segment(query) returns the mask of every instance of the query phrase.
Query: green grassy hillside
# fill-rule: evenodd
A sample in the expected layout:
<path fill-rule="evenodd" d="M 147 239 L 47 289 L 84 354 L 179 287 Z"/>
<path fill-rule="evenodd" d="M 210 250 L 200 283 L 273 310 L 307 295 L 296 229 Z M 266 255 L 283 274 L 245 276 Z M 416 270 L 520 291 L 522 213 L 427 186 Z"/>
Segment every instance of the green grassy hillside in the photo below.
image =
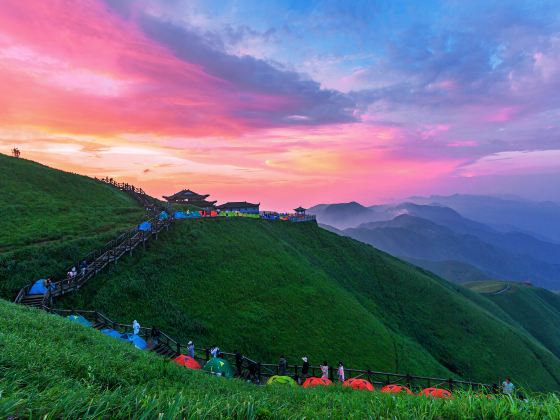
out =
<path fill-rule="evenodd" d="M 293 363 L 306 353 L 314 362 L 343 360 L 347 366 L 430 375 L 449 375 L 449 371 L 464 378 L 494 381 L 510 373 L 516 380 L 540 389 L 559 389 L 560 361 L 527 334 L 511 325 L 510 318 L 493 304 L 460 286 L 451 284 L 362 243 L 330 233 L 314 225 L 251 220 L 223 219 L 178 223 L 144 252 L 137 253 L 94 280 L 77 294 L 60 300 L 59 304 L 66 307 L 95 308 L 123 321 L 136 319 L 147 325 L 156 325 L 185 341 L 192 338 L 198 343 L 218 343 L 224 350 L 238 348 L 250 356 L 265 361 L 274 361 L 283 353 Z"/>
<path fill-rule="evenodd" d="M 399 419 L 420 418 L 424 419 L 517 418 L 557 418 L 558 398 L 553 395 L 532 399 L 529 404 L 503 398 L 489 399 L 458 393 L 453 400 L 438 400 L 404 395 L 396 396 L 374 392 L 354 391 L 337 386 L 326 389 L 310 389 L 257 386 L 186 370 L 152 354 L 140 351 L 127 344 L 61 318 L 38 311 L 0 301 L 0 418 L 197 418 L 245 418 L 249 419 L 286 418 L 386 418 Z"/>
<path fill-rule="evenodd" d="M 560 357 L 560 296 L 547 290 L 518 283 L 490 282 L 468 284 L 473 290 L 483 293 L 485 297 L 498 306 L 527 331 L 558 357 Z M 498 292 L 504 290 L 502 294 Z"/>
<path fill-rule="evenodd" d="M 100 246 L 137 222 L 143 213 L 136 202 L 120 191 L 89 178 L 52 169 L 30 161 L 13 158 L 0 154 L 0 206 L 2 215 L 0 219 L 0 298 L 13 299 L 21 287 L 38 278 L 53 274 L 61 274 L 74 261 Z"/>

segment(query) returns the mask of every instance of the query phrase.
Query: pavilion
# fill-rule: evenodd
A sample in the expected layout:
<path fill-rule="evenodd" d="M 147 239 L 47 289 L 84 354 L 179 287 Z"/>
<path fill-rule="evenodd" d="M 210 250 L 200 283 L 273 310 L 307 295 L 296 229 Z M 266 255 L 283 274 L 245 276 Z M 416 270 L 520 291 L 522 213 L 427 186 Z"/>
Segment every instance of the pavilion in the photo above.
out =
<path fill-rule="evenodd" d="M 170 196 L 163 196 L 164 199 L 171 203 L 180 204 L 185 204 L 190 205 L 204 209 L 211 209 L 215 208 L 216 201 L 210 201 L 206 200 L 209 196 L 209 194 L 202 195 L 192 191 L 189 189 L 185 189 Z"/>

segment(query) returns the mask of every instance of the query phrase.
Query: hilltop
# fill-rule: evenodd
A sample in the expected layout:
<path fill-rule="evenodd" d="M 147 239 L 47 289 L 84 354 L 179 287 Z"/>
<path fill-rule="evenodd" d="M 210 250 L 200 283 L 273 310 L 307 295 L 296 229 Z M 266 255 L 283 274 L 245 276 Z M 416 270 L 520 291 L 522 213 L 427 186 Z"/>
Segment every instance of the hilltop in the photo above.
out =
<path fill-rule="evenodd" d="M 525 331 L 500 307 L 479 295 L 352 239 L 338 236 L 309 223 L 224 218 L 219 220 L 188 220 L 176 222 L 170 230 L 95 278 L 77 293 L 63 297 L 56 304 L 69 308 L 95 308 L 124 323 L 136 319 L 146 326 L 156 325 L 184 342 L 192 337 L 198 345 L 218 343 L 225 350 L 239 349 L 252 358 L 272 362 L 285 353 L 293 364 L 306 353 L 315 364 L 325 359 L 333 364 L 342 359 L 346 366 L 415 374 L 449 376 L 492 382 L 508 374 L 536 389 L 560 389 L 560 361 Z M 117 232 L 119 226 L 132 227 L 141 216 L 138 206 L 125 195 L 108 186 L 87 178 L 52 170 L 26 161 L 7 160 L 10 164 L 21 165 L 21 172 L 52 174 L 42 182 L 36 182 L 29 188 L 45 202 L 54 202 L 64 210 L 30 215 L 31 219 L 48 225 L 62 222 L 73 233 L 71 242 L 61 235 L 57 243 L 61 248 L 76 241 L 89 253 L 98 242 L 94 228 L 109 225 Z M 20 253 L 14 262 L 19 268 L 17 281 L 24 285 L 69 263 L 51 252 L 48 265 L 42 266 L 38 257 Z M 75 246 L 66 250 L 73 260 L 81 249 Z M 61 193 L 64 184 L 75 185 L 75 192 Z M 41 246 L 48 253 L 48 245 L 37 245 L 35 237 L 30 234 L 31 246 Z M 18 180 L 7 171 L 8 184 L 17 185 Z M 73 206 L 79 196 L 84 198 L 85 206 Z M 4 276 L 1 283 L 17 285 L 14 280 Z M 11 299 L 16 295 L 6 288 L 4 296 Z M 86 219 L 89 211 L 95 218 Z"/>
<path fill-rule="evenodd" d="M 136 417 L 151 418 L 161 416 L 165 418 L 248 418 L 252 419 L 281 418 L 363 418 L 367 417 L 414 418 L 470 418 L 506 416 L 523 413 L 526 418 L 551 418 L 555 414 L 557 400 L 552 396 L 526 404 L 505 399 L 493 400 L 458 394 L 450 401 L 349 390 L 338 386 L 325 389 L 309 389 L 255 386 L 234 379 L 228 380 L 185 369 L 151 353 L 139 351 L 127 344 L 56 316 L 14 305 L 0 300 L 0 364 L 2 371 L 0 378 L 0 418 L 15 416 L 22 418 L 127 418 Z"/>

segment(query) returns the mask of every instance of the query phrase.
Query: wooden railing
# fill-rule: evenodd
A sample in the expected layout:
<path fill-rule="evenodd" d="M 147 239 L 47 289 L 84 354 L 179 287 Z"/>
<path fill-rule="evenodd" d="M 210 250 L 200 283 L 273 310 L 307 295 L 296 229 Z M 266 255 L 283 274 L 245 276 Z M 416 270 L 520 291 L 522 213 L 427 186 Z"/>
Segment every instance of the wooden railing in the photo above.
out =
<path fill-rule="evenodd" d="M 444 387 L 450 391 L 461 389 L 472 389 L 481 391 L 490 390 L 490 385 L 482 383 L 449 378 L 442 378 L 368 370 L 345 368 L 345 378 L 359 378 L 366 379 L 377 387 L 392 384 L 404 385 L 413 390 L 422 389 L 428 387 Z M 120 333 L 132 333 L 133 325 L 116 322 L 99 312 L 90 310 L 75 310 L 57 309 L 45 305 L 44 310 L 61 316 L 80 315 L 89 321 L 114 330 Z M 270 377 L 279 374 L 279 366 L 275 364 L 258 362 L 245 356 L 243 356 L 242 376 L 248 378 L 250 370 L 255 371 L 254 382 L 263 383 Z M 175 355 L 188 354 L 187 346 L 174 339 L 163 331 L 159 331 L 158 344 L 163 345 Z M 210 347 L 198 344 L 198 350 L 195 354 L 195 358 L 202 363 L 210 360 Z M 286 375 L 296 379 L 301 379 L 302 365 L 287 365 Z M 139 336 L 149 341 L 152 334 L 152 328 L 141 327 Z M 235 353 L 221 352 L 221 357 L 231 362 L 232 366 L 235 366 Z M 307 376 L 321 376 L 321 370 L 319 366 L 311 365 Z M 333 382 L 336 378 L 336 368 L 329 367 L 329 377 Z"/>

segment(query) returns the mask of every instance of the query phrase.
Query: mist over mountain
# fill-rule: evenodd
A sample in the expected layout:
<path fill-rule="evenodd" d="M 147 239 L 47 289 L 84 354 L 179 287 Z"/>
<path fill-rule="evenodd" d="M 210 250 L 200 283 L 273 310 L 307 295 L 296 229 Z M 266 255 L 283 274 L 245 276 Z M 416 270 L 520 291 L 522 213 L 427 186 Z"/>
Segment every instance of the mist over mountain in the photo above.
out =
<path fill-rule="evenodd" d="M 528 233 L 529 227 L 538 227 L 538 223 L 526 223 L 522 226 L 491 225 L 480 221 L 482 219 L 495 220 L 500 210 L 509 216 L 503 219 L 508 223 L 522 219 L 518 212 L 526 215 L 532 212 L 534 218 L 543 218 L 553 224 L 552 219 L 560 217 L 550 210 L 558 206 L 553 203 L 537 203 L 522 199 L 456 195 L 448 197 L 413 198 L 407 202 L 366 207 L 354 202 L 312 207 L 309 212 L 316 214 L 319 222 L 331 226 L 333 231 L 360 240 L 431 271 L 449 280 L 459 282 L 495 279 L 518 281 L 531 281 L 543 287 L 555 290 L 559 288 L 560 270 L 560 245 L 554 241 L 542 239 L 545 235 L 538 232 Z M 460 210 L 442 204 L 443 199 L 459 203 L 472 214 L 479 214 L 478 221 L 467 217 Z M 476 207 L 476 203 L 484 203 L 485 208 L 493 208 L 486 219 Z M 420 204 L 421 200 L 430 204 Z"/>

